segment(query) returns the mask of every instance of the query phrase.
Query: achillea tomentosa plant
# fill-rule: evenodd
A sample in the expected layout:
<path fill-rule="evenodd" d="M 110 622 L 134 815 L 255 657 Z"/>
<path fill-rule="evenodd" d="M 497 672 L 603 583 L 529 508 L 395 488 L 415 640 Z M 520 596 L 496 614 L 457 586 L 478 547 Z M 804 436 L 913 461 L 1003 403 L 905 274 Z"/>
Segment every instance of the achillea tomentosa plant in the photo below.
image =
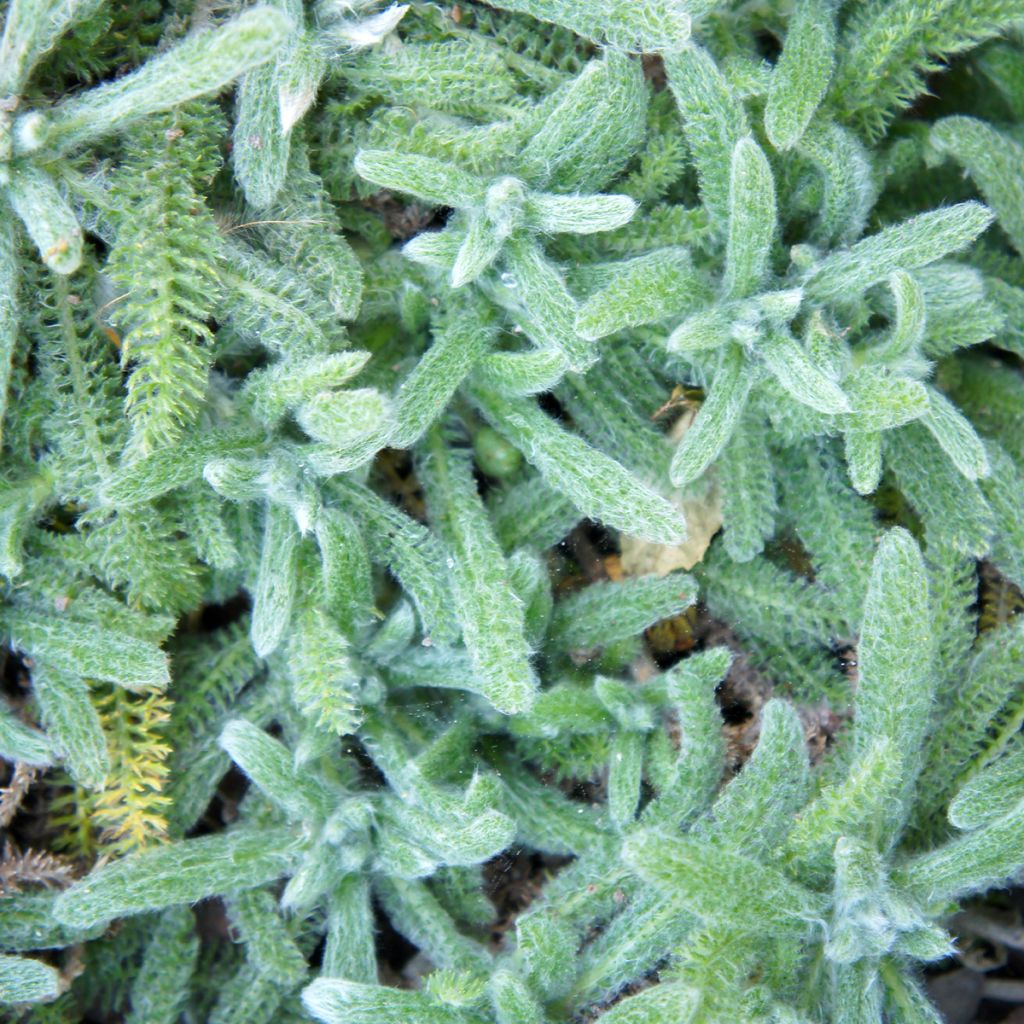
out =
<path fill-rule="evenodd" d="M 39 856 L 0 861 L 0 996 L 13 1018 L 41 1022 L 431 1024 L 936 1022 L 921 970 L 955 952 L 949 922 L 961 900 L 1018 879 L 1024 869 L 1024 628 L 1010 615 L 979 608 L 979 562 L 1006 592 L 1024 586 L 1024 7 L 1014 0 L 808 0 L 752 6 L 702 0 L 521 0 L 451 5 L 325 0 L 250 8 L 9 0 L 0 52 L 0 363 L 4 384 L 0 631 L 18 660 L 0 705 L 0 754 L 19 768 L 0 798 L 0 820 Z M 699 601 L 777 689 L 760 710 L 758 744 L 737 772 L 715 692 L 736 671 L 731 648 L 709 643 L 655 667 L 643 633 Z M 583 577 L 585 537 L 671 556 L 688 532 L 682 509 L 720 495 L 723 529 L 688 573 Z M 514 848 L 562 866 L 497 933 L 486 863 Z M 413 944 L 430 970 L 402 986 L 381 983 L 379 937 L 384 926 Z M 845 721 L 824 758 L 810 762 L 800 710 L 827 702 Z M 856 649 L 855 684 L 836 654 Z"/>

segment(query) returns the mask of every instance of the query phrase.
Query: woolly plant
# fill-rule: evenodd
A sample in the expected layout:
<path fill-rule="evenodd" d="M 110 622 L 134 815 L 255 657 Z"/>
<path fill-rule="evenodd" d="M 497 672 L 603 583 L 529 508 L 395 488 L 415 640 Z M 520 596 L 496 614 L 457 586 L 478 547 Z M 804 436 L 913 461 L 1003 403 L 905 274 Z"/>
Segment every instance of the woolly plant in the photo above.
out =
<path fill-rule="evenodd" d="M 0 523 L 0 632 L 9 652 L 0 713 L 0 755 L 12 765 L 0 812 L 11 839 L 0 860 L 0 997 L 14 1019 L 41 1022 L 423 1024 L 935 1023 L 923 975 L 957 954 L 956 910 L 1024 876 L 1024 531 L 1024 8 L 1011 0 L 811 0 L 753 5 L 697 0 L 500 0 L 489 5 L 290 0 L 259 6 L 9 0 L 0 49 L 0 393 L 4 394 Z M 500 866 L 514 856 L 534 865 L 528 896 L 500 905 Z M 810 723 L 826 719 L 827 742 L 809 747 Z"/>

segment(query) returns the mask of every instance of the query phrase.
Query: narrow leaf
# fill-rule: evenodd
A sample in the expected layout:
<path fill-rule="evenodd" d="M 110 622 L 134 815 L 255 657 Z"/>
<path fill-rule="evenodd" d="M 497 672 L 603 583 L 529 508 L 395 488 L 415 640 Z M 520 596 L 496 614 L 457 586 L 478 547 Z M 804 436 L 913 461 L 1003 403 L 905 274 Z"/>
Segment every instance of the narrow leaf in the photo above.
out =
<path fill-rule="evenodd" d="M 633 819 L 640 799 L 641 791 L 643 751 L 644 747 L 642 733 L 621 731 L 614 738 L 611 748 L 608 781 L 608 801 L 612 820 L 621 827 Z"/>
<path fill-rule="evenodd" d="M 456 611 L 482 690 L 499 710 L 509 714 L 525 710 L 532 702 L 537 686 L 525 633 L 524 608 L 512 589 L 508 567 L 478 494 L 469 457 L 447 447 L 439 430 L 435 430 L 428 444 L 429 457 L 423 461 L 421 475 L 425 485 L 430 513 L 450 552 L 448 564 Z"/>
<path fill-rule="evenodd" d="M 802 404 L 826 414 L 851 412 L 850 402 L 837 383 L 813 363 L 799 342 L 786 330 L 773 330 L 757 347 L 757 352 L 764 360 L 775 378 L 788 394 Z"/>
<path fill-rule="evenodd" d="M 483 355 L 495 333 L 495 327 L 489 323 L 478 305 L 472 305 L 458 311 L 434 333 L 434 341 L 399 388 L 396 398 L 394 416 L 395 426 L 388 443 L 394 448 L 409 448 L 421 437 L 448 406 L 455 392 Z"/>
<path fill-rule="evenodd" d="M 676 449 L 670 467 L 670 476 L 674 485 L 683 486 L 701 475 L 715 459 L 726 445 L 743 411 L 752 382 L 751 375 L 742 350 L 737 345 L 731 345 L 723 353 L 710 390 L 693 423 Z"/>
<path fill-rule="evenodd" d="M 631 474 L 621 465 L 558 425 L 530 401 L 505 399 L 493 393 L 477 389 L 474 393 L 475 400 L 488 421 L 524 454 L 555 489 L 563 493 L 583 515 L 592 517 L 624 532 L 660 543 L 678 543 L 685 535 L 685 524 L 678 509 Z"/>
<path fill-rule="evenodd" d="M 673 247 L 658 250 L 617 264 L 611 270 L 611 281 L 594 293 L 582 304 L 576 317 L 575 329 L 582 337 L 593 340 L 624 329 L 658 321 L 698 305 L 707 298 L 707 290 L 702 275 L 695 269 L 688 248 Z"/>
<path fill-rule="evenodd" d="M 773 174 L 764 152 L 749 135 L 738 141 L 733 151 L 731 161 L 729 203 L 729 221 L 723 290 L 727 297 L 745 298 L 759 289 L 769 268 L 769 260 L 776 230 L 776 203 Z"/>
<path fill-rule="evenodd" d="M 810 295 L 822 301 L 850 301 L 897 270 L 910 270 L 927 265 L 964 248 L 988 227 L 992 220 L 992 212 L 977 202 L 966 202 L 919 215 L 866 238 L 847 249 L 836 251 L 812 268 L 805 286 Z"/>
<path fill-rule="evenodd" d="M 949 806 L 949 820 L 957 827 L 963 829 L 973 829 L 986 826 L 1013 812 L 1018 805 L 1024 803 L 1024 748 L 1020 748 L 988 765 L 966 782 L 961 788 Z"/>
<path fill-rule="evenodd" d="M 39 60 L 56 45 L 69 26 L 76 21 L 85 21 L 101 6 L 102 0 L 41 0 L 16 0 L 7 7 L 3 36 L 0 46 L 0 96 L 16 96 L 22 93 L 30 73 Z"/>
<path fill-rule="evenodd" d="M 526 238 L 517 238 L 510 241 L 507 251 L 507 265 L 515 287 L 521 295 L 528 317 L 528 333 L 542 347 L 555 349 L 563 354 L 571 369 L 582 373 L 598 359 L 598 353 L 594 345 L 577 334 L 575 323 L 577 305 L 567 288 L 561 273 L 544 255 L 536 243 Z"/>
<path fill-rule="evenodd" d="M 984 445 L 971 424 L 944 395 L 933 388 L 928 388 L 929 410 L 920 420 L 946 453 L 959 471 L 970 480 L 987 477 L 991 471 Z"/>
<path fill-rule="evenodd" d="M 460 207 L 475 207 L 483 204 L 487 189 L 487 182 L 454 165 L 429 157 L 395 151 L 375 150 L 362 150 L 356 155 L 354 167 L 358 174 L 375 185 L 414 196 L 433 204 Z"/>
<path fill-rule="evenodd" d="M 910 534 L 898 527 L 885 534 L 875 556 L 863 613 L 858 654 L 860 678 L 855 700 L 854 753 L 861 758 L 879 741 L 889 741 L 903 758 L 903 788 L 905 800 L 913 786 L 928 722 L 935 681 L 932 659 L 933 645 L 930 623 L 928 580 L 920 550 Z M 898 807 L 888 809 L 889 820 L 899 821 L 907 811 Z"/>
<path fill-rule="evenodd" d="M 797 0 L 790 18 L 781 56 L 774 67 L 770 81 L 764 117 L 765 129 L 769 140 L 777 150 L 789 150 L 799 141 L 824 96 L 832 71 L 836 39 L 835 15 L 831 4 L 810 0 Z"/>
<path fill-rule="evenodd" d="M 193 903 L 208 897 L 264 884 L 291 872 L 297 863 L 300 846 L 291 830 L 279 827 L 238 829 L 162 846 L 153 847 L 106 864 L 92 872 L 58 897 L 53 910 L 57 920 L 69 925 L 81 927 L 172 905 Z"/>
<path fill-rule="evenodd" d="M 4 217 L 4 223 L 0 224 L 0 438 L 3 438 L 3 426 L 6 416 L 12 363 L 18 332 L 18 273 L 14 222 Z"/>
<path fill-rule="evenodd" d="M 60 975 L 56 968 L 35 959 L 3 955 L 0 955 L 0 1003 L 11 1004 L 49 1001 L 56 998 L 60 991 Z"/>
<path fill-rule="evenodd" d="M 377 965 L 374 944 L 374 923 L 368 886 L 365 879 L 356 874 L 345 877 L 328 897 L 327 937 L 323 961 L 323 973 L 328 977 L 339 977 L 365 983 L 374 983 L 377 977 Z"/>
<path fill-rule="evenodd" d="M 264 210 L 272 204 L 283 186 L 288 170 L 290 143 L 289 137 L 282 127 L 279 107 L 277 62 L 265 64 L 247 72 L 239 83 L 232 143 L 232 162 L 237 180 L 242 187 L 247 202 L 256 210 Z"/>
<path fill-rule="evenodd" d="M 866 495 L 874 492 L 880 482 L 882 470 L 882 434 L 876 431 L 850 431 L 844 436 L 845 452 L 851 484 L 859 494 Z"/>
<path fill-rule="evenodd" d="M 57 616 L 13 609 L 9 609 L 0 614 L 0 622 L 8 631 L 14 646 L 68 674 L 111 682 L 133 690 L 165 687 L 170 679 L 166 654 L 155 644 L 131 635 Z"/>
<path fill-rule="evenodd" d="M 471 216 L 462 243 L 459 247 L 451 271 L 451 284 L 453 288 L 458 288 L 479 278 L 495 261 L 501 253 L 504 240 L 495 229 L 493 223 L 486 217 L 478 213 Z"/>
<path fill-rule="evenodd" d="M 332 808 L 331 793 L 313 779 L 304 776 L 296 769 L 293 756 L 284 745 L 253 724 L 242 719 L 235 719 L 227 723 L 220 736 L 219 743 L 246 775 L 276 804 L 292 819 L 303 823 L 325 818 Z"/>
<path fill-rule="evenodd" d="M 512 398 L 525 397 L 553 390 L 569 369 L 564 355 L 558 349 L 536 349 L 523 352 L 492 352 L 482 357 L 474 370 L 473 379 L 481 388 L 494 391 L 503 397 Z"/>
<path fill-rule="evenodd" d="M 686 42 L 690 34 L 690 17 L 674 0 L 635 0 L 629 8 L 624 8 L 615 0 L 590 0 L 584 5 L 567 0 L 500 0 L 495 6 L 531 16 L 541 21 L 560 25 L 579 35 L 598 43 L 605 43 L 633 52 L 653 53 L 675 48 Z"/>
<path fill-rule="evenodd" d="M 669 85 L 682 115 L 684 132 L 697 173 L 702 199 L 708 210 L 710 222 L 716 232 L 722 234 L 728 222 L 728 212 L 732 155 L 738 141 L 749 133 L 749 126 L 743 105 L 707 50 L 692 43 L 664 56 Z"/>
<path fill-rule="evenodd" d="M 680 614 L 696 600 L 697 586 L 692 577 L 682 573 L 671 573 L 663 577 L 651 576 L 637 576 L 618 581 L 604 581 L 592 584 L 564 598 L 556 604 L 549 634 L 561 647 L 582 649 L 612 644 L 636 635 L 661 620 Z"/>
<path fill-rule="evenodd" d="M 302 999 L 306 1010 L 317 1020 L 329 1024 L 382 1024 L 386 1021 L 407 1024 L 485 1024 L 484 1018 L 471 1011 L 449 1006 L 432 999 L 426 993 L 337 979 L 319 978 L 303 990 Z"/>
<path fill-rule="evenodd" d="M 527 215 L 532 226 L 541 232 L 556 233 L 590 234 L 615 229 L 629 222 L 638 209 L 634 200 L 624 195 L 567 196 L 545 193 L 533 193 L 527 199 Z"/>
<path fill-rule="evenodd" d="M 0 757 L 12 762 L 18 762 L 41 767 L 49 765 L 53 759 L 53 751 L 50 742 L 45 734 L 23 723 L 12 710 L 0 702 Z"/>
<path fill-rule="evenodd" d="M 64 275 L 71 274 L 80 267 L 83 251 L 83 235 L 75 214 L 48 174 L 32 165 L 18 167 L 13 171 L 6 191 L 11 204 L 36 246 L 45 263 L 55 272 Z"/>
<path fill-rule="evenodd" d="M 184 1011 L 199 950 L 199 938 L 197 934 L 195 918 L 190 907 L 174 907 L 161 914 L 146 948 L 145 956 L 131 988 L 131 1010 L 126 1019 L 126 1024 L 176 1024 Z"/>
<path fill-rule="evenodd" d="M 292 513 L 285 507 L 269 503 L 266 508 L 263 541 L 255 586 L 251 632 L 253 646 L 258 656 L 263 657 L 273 652 L 280 644 L 288 627 L 294 601 L 299 535 Z"/>
<path fill-rule="evenodd" d="M 96 136 L 103 135 L 156 112 L 169 109 L 201 96 L 218 92 L 243 73 L 268 61 L 288 36 L 293 23 L 284 13 L 271 6 L 258 6 L 243 12 L 216 29 L 191 35 L 171 49 L 147 61 L 135 72 L 69 98 L 53 109 L 45 144 L 64 152 Z"/>
<path fill-rule="evenodd" d="M 761 935 L 777 935 L 806 928 L 808 922 L 819 919 L 824 907 L 823 898 L 787 878 L 781 871 L 744 854 L 692 839 L 671 838 L 653 831 L 642 831 L 629 836 L 624 845 L 623 856 L 634 871 L 663 891 L 666 897 L 712 926 Z"/>
<path fill-rule="evenodd" d="M 1019 170 L 1024 163 L 1024 147 L 1014 138 L 977 119 L 961 115 L 941 119 L 933 126 L 930 137 L 932 144 L 961 163 L 977 184 L 978 188 L 1018 252 L 1024 255 L 1024 182 Z"/>

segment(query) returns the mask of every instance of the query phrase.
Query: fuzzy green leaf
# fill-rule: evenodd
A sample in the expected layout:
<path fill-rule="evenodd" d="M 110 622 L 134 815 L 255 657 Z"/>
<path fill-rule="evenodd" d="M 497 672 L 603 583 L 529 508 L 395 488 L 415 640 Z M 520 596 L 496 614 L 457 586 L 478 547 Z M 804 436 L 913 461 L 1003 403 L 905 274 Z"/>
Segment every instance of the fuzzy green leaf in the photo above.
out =
<path fill-rule="evenodd" d="M 727 443 L 742 414 L 752 382 L 750 371 L 742 351 L 738 346 L 732 345 L 723 352 L 710 390 L 693 423 L 677 447 L 670 466 L 670 476 L 674 485 L 681 486 L 699 477 L 717 457 Z"/>
<path fill-rule="evenodd" d="M 511 714 L 528 709 L 538 685 L 529 658 L 523 605 L 512 590 L 509 569 L 490 527 L 472 475 L 471 463 L 466 456 L 447 450 L 441 432 L 435 429 L 427 445 L 429 454 L 422 467 L 429 508 L 449 551 L 448 561 L 456 611 L 479 681 L 480 689 L 500 711 Z"/>
<path fill-rule="evenodd" d="M 88 19 L 101 4 L 96 0 L 65 0 L 55 3 L 50 0 L 16 0 L 7 8 L 2 42 L 0 40 L 0 95 L 17 95 L 22 92 L 31 71 L 41 58 L 57 44 L 61 36 L 74 21 Z"/>
<path fill-rule="evenodd" d="M 577 334 L 575 325 L 577 305 L 567 288 L 562 274 L 545 256 L 533 241 L 516 238 L 509 243 L 507 255 L 508 271 L 516 288 L 520 292 L 527 317 L 527 332 L 541 347 L 554 349 L 562 354 L 571 368 L 580 372 L 584 371 L 596 361 L 598 354 L 594 344 Z"/>
<path fill-rule="evenodd" d="M 88 686 L 82 679 L 54 668 L 49 668 L 43 663 L 36 670 L 34 682 L 43 722 L 55 751 L 62 756 L 72 777 L 85 787 L 92 789 L 101 789 L 111 768 L 106 740 L 99 715 L 90 699 Z"/>
<path fill-rule="evenodd" d="M 676 839 L 650 831 L 633 833 L 625 842 L 623 854 L 627 863 L 639 874 L 663 891 L 666 896 L 708 923 L 742 932 L 752 930 L 778 935 L 804 929 L 809 921 L 816 919 L 823 909 L 823 898 L 787 878 L 783 873 L 744 854 L 692 839 Z"/>
<path fill-rule="evenodd" d="M 258 656 L 263 657 L 272 652 L 279 646 L 288 628 L 295 596 L 295 584 L 299 536 L 292 514 L 287 508 L 269 504 L 266 509 L 263 541 L 253 600 L 253 613 L 251 631 L 253 646 Z"/>
<path fill-rule="evenodd" d="M 479 307 L 472 306 L 458 312 L 437 331 L 433 343 L 401 386 L 396 397 L 394 415 L 395 426 L 389 441 L 390 447 L 409 448 L 422 436 L 447 406 L 462 381 L 473 369 L 485 352 L 494 334 L 494 329 L 481 314 Z"/>
<path fill-rule="evenodd" d="M 725 225 L 729 224 L 728 213 L 732 157 L 737 144 L 749 131 L 748 119 L 742 105 L 727 80 L 706 50 L 691 43 L 684 48 L 665 55 L 665 65 L 669 84 L 682 116 L 684 131 L 697 172 L 702 199 L 709 212 L 715 234 L 724 234 Z"/>
<path fill-rule="evenodd" d="M 53 759 L 53 751 L 46 735 L 22 722 L 13 711 L 0 704 L 0 757 L 13 762 L 19 762 L 40 767 L 49 765 Z"/>
<path fill-rule="evenodd" d="M 770 142 L 778 150 L 789 150 L 800 140 L 825 93 L 832 71 L 836 38 L 835 17 L 831 4 L 800 0 L 795 5 L 785 38 L 782 53 L 774 68 L 770 82 L 764 116 L 765 130 Z"/>
<path fill-rule="evenodd" d="M 1024 147 L 1013 138 L 974 118 L 957 116 L 942 119 L 932 127 L 931 142 L 941 152 L 948 154 L 961 163 L 977 184 L 979 190 L 995 214 L 998 223 L 1007 233 L 1019 253 L 1024 254 L 1024 184 L 1018 171 L 1024 159 Z"/>
<path fill-rule="evenodd" d="M 689 249 L 674 247 L 655 251 L 612 266 L 610 282 L 594 293 L 581 305 L 575 321 L 575 329 L 585 339 L 594 340 L 627 328 L 657 321 L 698 303 L 706 296 L 706 289 L 701 276 L 694 266 Z"/>
<path fill-rule="evenodd" d="M 9 201 L 31 237 L 44 261 L 54 272 L 64 275 L 72 274 L 80 266 L 83 253 L 83 234 L 75 214 L 49 175 L 32 165 L 14 169 L 7 190 Z"/>
<path fill-rule="evenodd" d="M 127 1024 L 175 1024 L 183 1011 L 199 952 L 199 943 L 194 915 L 189 907 L 172 907 L 160 916 L 146 949 L 145 957 L 132 985 L 131 996 L 131 1011 L 126 1019 Z"/>
<path fill-rule="evenodd" d="M 65 100 L 52 110 L 45 138 L 46 146 L 62 152 L 156 112 L 177 106 L 197 97 L 218 92 L 243 73 L 268 61 L 289 34 L 292 22 L 285 14 L 271 6 L 258 6 L 243 12 L 217 29 L 194 34 L 163 54 L 150 60 L 133 73 Z"/>
<path fill-rule="evenodd" d="M 1024 750 L 1017 750 L 988 765 L 963 785 L 949 806 L 949 820 L 960 829 L 973 829 L 990 825 L 1013 810 L 1024 801 Z"/>
<path fill-rule="evenodd" d="M 172 905 L 192 903 L 211 895 L 251 888 L 274 880 L 294 868 L 301 845 L 290 830 L 278 827 L 257 829 L 241 829 L 151 848 L 98 868 L 58 897 L 54 910 L 57 920 L 69 925 L 81 927 Z"/>
<path fill-rule="evenodd" d="M 503 0 L 495 6 L 531 16 L 541 21 L 561 25 L 588 39 L 635 52 L 656 52 L 677 47 L 686 42 L 690 34 L 690 17 L 679 5 L 669 0 L 637 0 L 634 7 L 624 11 L 614 0 L 596 0 L 583 6 L 568 0 Z"/>
<path fill-rule="evenodd" d="M 899 269 L 912 270 L 932 263 L 964 248 L 989 226 L 993 215 L 987 208 L 976 202 L 965 203 L 921 214 L 902 223 L 884 229 L 844 250 L 837 251 L 812 268 L 805 286 L 812 296 L 823 301 L 849 301 Z"/>
<path fill-rule="evenodd" d="M 797 401 L 819 412 L 830 414 L 851 412 L 851 403 L 836 382 L 811 361 L 810 357 L 788 331 L 775 330 L 757 346 L 757 350 L 776 379 L 786 392 Z"/>
<path fill-rule="evenodd" d="M 134 690 L 166 687 L 170 677 L 166 655 L 153 642 L 68 618 L 61 619 L 35 612 L 7 609 L 0 616 L 0 620 L 15 647 L 67 674 L 103 680 Z"/>
<path fill-rule="evenodd" d="M 969 422 L 944 395 L 932 388 L 928 389 L 929 409 L 920 421 L 935 438 L 959 471 L 970 480 L 988 476 L 990 471 L 989 461 L 982 442 Z"/>
<path fill-rule="evenodd" d="M 0 955 L 0 1002 L 7 1004 L 25 1003 L 50 1001 L 58 996 L 60 989 L 60 976 L 57 969 L 36 959 Z"/>
<path fill-rule="evenodd" d="M 731 298 L 743 298 L 758 290 L 766 274 L 776 231 L 776 202 L 773 175 L 767 158 L 752 137 L 746 136 L 736 143 L 731 159 L 729 198 L 729 220 L 723 292 Z"/>
<path fill-rule="evenodd" d="M 292 819 L 302 822 L 325 818 L 331 809 L 331 793 L 311 779 L 303 778 L 295 767 L 293 757 L 282 744 L 251 723 L 240 719 L 235 719 L 226 725 L 219 738 L 220 745 L 253 782 Z"/>
<path fill-rule="evenodd" d="M 661 620 L 680 614 L 696 601 L 697 587 L 692 577 L 681 573 L 672 573 L 663 577 L 639 576 L 617 582 L 607 581 L 595 583 L 563 599 L 556 604 L 549 637 L 562 647 L 570 649 L 610 645 L 639 633 Z"/>
<path fill-rule="evenodd" d="M 303 990 L 303 1003 L 307 1011 L 317 1020 L 330 1024 L 402 1024 L 485 1024 L 484 1018 L 473 1012 L 444 1005 L 423 993 L 343 980 L 319 978 Z"/>
<path fill-rule="evenodd" d="M 685 524 L 680 513 L 670 503 L 633 476 L 621 465 L 558 425 L 532 403 L 505 399 L 479 389 L 473 393 L 478 405 L 489 422 L 512 443 L 522 450 L 526 459 L 535 465 L 554 488 L 564 494 L 582 514 L 596 519 L 624 532 L 660 543 L 677 543 L 685 534 Z"/>
<path fill-rule="evenodd" d="M 461 207 L 475 207 L 483 204 L 487 189 L 485 181 L 453 165 L 428 157 L 394 151 L 362 150 L 357 154 L 354 166 L 360 176 L 380 187 L 409 194 L 433 204 Z"/>

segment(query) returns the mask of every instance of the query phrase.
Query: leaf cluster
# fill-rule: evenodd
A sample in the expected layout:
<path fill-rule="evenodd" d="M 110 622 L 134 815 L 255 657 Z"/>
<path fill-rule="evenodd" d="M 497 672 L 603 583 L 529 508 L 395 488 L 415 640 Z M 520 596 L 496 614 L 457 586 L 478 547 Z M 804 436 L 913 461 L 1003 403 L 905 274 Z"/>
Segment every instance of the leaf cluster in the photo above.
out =
<path fill-rule="evenodd" d="M 1006 0 L 810 0 L 756 5 L 697 0 L 499 0 L 488 5 L 284 0 L 243 10 L 141 4 L 133 21 L 93 0 L 10 0 L 0 41 L 0 630 L 13 666 L 0 698 L 0 752 L 45 799 L 45 821 L 20 802 L 11 825 L 75 855 L 83 877 L 43 879 L 0 897 L 0 999 L 27 1021 L 84 1021 L 96 1012 L 135 1023 L 634 1024 L 937 1022 L 920 971 L 953 954 L 958 904 L 1020 879 L 1024 870 L 1024 631 L 985 595 L 991 581 L 1024 608 L 1024 263 L 1024 58 L 1020 4 Z M 496 866 L 517 853 L 551 870 L 511 912 L 497 906 Z M 751 678 L 759 691 L 742 744 L 721 708 Z M 826 714 L 839 724 L 826 751 L 808 755 L 807 723 Z M 418 952 L 411 964 L 386 963 L 381 937 L 395 932 Z M 675 566 L 688 570 L 625 572 L 627 549 Z M 673 654 L 647 640 L 658 624 L 679 641 Z"/>

